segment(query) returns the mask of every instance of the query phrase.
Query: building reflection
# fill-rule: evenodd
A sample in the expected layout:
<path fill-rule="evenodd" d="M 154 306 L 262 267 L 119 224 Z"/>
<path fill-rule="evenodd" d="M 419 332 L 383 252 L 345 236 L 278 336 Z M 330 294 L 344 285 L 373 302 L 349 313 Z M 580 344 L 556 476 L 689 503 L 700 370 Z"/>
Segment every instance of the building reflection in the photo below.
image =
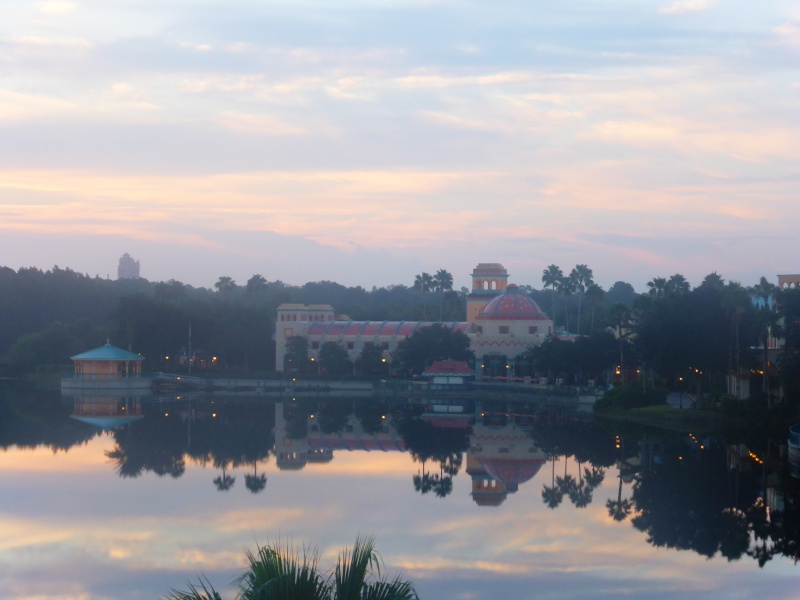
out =
<path fill-rule="evenodd" d="M 322 464 L 331 462 L 337 452 L 411 452 L 422 465 L 420 478 L 433 481 L 430 489 L 436 489 L 436 484 L 455 475 L 461 463 L 460 439 L 466 440 L 466 471 L 472 481 L 471 496 L 479 506 L 500 506 L 508 494 L 514 494 L 520 486 L 531 480 L 548 460 L 548 455 L 535 445 L 529 424 L 523 419 L 493 416 L 488 417 L 480 413 L 434 413 L 429 410 L 418 417 L 408 417 L 406 423 L 396 422 L 397 416 L 390 413 L 382 416 L 380 426 L 368 431 L 359 417 L 348 408 L 335 431 L 325 430 L 319 414 L 301 415 L 305 422 L 302 428 L 293 427 L 297 422 L 295 411 L 305 409 L 294 401 L 291 406 L 278 401 L 275 406 L 275 455 L 278 468 L 287 471 L 303 469 L 309 463 Z M 453 447 L 426 448 L 426 438 L 444 438 L 449 434 L 454 440 Z M 429 459 L 440 463 L 440 474 L 425 474 L 425 464 Z M 292 428 L 304 432 L 300 437 L 292 435 Z M 427 490 L 423 482 L 417 489 Z"/>
<path fill-rule="evenodd" d="M 73 396 L 73 408 L 71 418 L 94 426 L 107 431 L 128 425 L 144 418 L 142 410 L 142 396 L 133 396 L 128 393 L 116 395 L 111 391 L 107 391 L 102 394 L 82 394 Z"/>
<path fill-rule="evenodd" d="M 481 506 L 499 506 L 509 494 L 517 492 L 520 486 L 533 478 L 545 463 L 549 456 L 536 446 L 529 427 L 520 426 L 514 420 L 494 423 L 481 420 L 473 424 L 470 439 L 470 448 L 467 454 L 467 473 L 472 479 L 472 496 L 475 503 Z"/>
<path fill-rule="evenodd" d="M 319 415 L 313 412 L 306 416 L 303 437 L 292 437 L 291 423 L 297 416 L 292 414 L 293 409 L 279 401 L 275 405 L 275 446 L 276 464 L 280 470 L 301 470 L 309 463 L 322 464 L 333 461 L 335 451 L 398 452 L 406 452 L 405 443 L 394 425 L 390 414 L 382 415 L 380 426 L 369 431 L 350 407 L 344 408 L 345 413 L 342 417 L 340 425 L 335 431 L 329 431 L 321 425 Z M 302 411 L 305 407 L 301 405 L 296 410 Z"/>

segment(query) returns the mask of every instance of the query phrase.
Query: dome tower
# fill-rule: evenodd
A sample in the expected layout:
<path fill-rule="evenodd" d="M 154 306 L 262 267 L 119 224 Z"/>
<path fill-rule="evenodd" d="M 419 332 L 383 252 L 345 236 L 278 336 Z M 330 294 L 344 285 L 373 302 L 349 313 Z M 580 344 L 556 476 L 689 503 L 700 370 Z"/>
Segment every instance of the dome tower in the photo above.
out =
<path fill-rule="evenodd" d="M 504 293 L 507 288 L 508 272 L 500 263 L 480 263 L 474 269 L 472 275 L 472 290 L 467 299 L 467 322 L 473 322 L 487 304 L 494 298 Z"/>

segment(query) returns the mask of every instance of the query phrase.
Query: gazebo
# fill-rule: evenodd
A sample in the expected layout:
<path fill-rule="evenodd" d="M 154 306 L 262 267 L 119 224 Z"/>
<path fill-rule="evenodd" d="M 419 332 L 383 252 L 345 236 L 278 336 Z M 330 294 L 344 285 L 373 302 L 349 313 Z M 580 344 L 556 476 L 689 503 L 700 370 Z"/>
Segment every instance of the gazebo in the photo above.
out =
<path fill-rule="evenodd" d="M 148 388 L 152 383 L 150 379 L 142 376 L 142 364 L 144 357 L 106 343 L 105 345 L 71 357 L 74 365 L 74 373 L 72 377 L 62 379 L 62 390 L 105 389 L 141 389 Z"/>

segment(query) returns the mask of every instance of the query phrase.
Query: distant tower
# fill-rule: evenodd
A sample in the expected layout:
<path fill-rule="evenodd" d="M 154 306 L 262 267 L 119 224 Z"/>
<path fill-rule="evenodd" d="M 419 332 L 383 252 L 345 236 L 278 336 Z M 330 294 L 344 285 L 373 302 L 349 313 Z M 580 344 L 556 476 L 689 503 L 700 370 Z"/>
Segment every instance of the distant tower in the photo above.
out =
<path fill-rule="evenodd" d="M 473 322 L 482 309 L 496 296 L 506 292 L 508 275 L 506 270 L 500 263 L 480 263 L 474 269 L 472 275 L 472 290 L 467 299 L 467 322 Z"/>
<path fill-rule="evenodd" d="M 136 279 L 140 277 L 140 262 L 133 259 L 127 252 L 119 259 L 118 272 L 118 279 Z"/>

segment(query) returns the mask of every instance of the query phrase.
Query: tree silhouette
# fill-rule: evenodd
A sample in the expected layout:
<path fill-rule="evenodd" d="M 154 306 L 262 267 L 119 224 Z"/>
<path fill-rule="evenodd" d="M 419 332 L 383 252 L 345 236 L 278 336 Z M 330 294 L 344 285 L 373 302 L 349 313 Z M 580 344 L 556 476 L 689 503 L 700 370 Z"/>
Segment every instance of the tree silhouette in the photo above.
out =
<path fill-rule="evenodd" d="M 541 280 L 545 289 L 551 288 L 552 298 L 552 310 L 551 317 L 553 321 L 553 326 L 555 330 L 555 321 L 556 317 L 555 312 L 555 300 L 556 292 L 564 275 L 561 269 L 556 264 L 550 264 L 543 272 Z"/>
<path fill-rule="evenodd" d="M 222 470 L 222 475 L 214 479 L 213 482 L 219 491 L 228 491 L 233 486 L 235 482 L 235 476 L 226 475 L 226 465 L 224 462 L 221 466 Z"/>
<path fill-rule="evenodd" d="M 586 264 L 578 264 L 571 271 L 569 278 L 573 283 L 573 291 L 578 294 L 577 335 L 580 335 L 581 317 L 582 300 L 588 286 L 593 285 L 593 272 Z"/>
<path fill-rule="evenodd" d="M 266 474 L 257 475 L 257 461 L 253 461 L 254 473 L 245 475 L 245 484 L 248 490 L 250 490 L 253 494 L 257 494 L 265 488 L 267 480 Z"/>
<path fill-rule="evenodd" d="M 550 460 L 552 465 L 551 480 L 551 486 L 544 485 L 542 491 L 542 500 L 549 508 L 553 509 L 560 505 L 563 499 L 564 492 L 559 485 L 556 485 L 555 474 L 555 468 L 556 456 L 551 454 Z"/>

